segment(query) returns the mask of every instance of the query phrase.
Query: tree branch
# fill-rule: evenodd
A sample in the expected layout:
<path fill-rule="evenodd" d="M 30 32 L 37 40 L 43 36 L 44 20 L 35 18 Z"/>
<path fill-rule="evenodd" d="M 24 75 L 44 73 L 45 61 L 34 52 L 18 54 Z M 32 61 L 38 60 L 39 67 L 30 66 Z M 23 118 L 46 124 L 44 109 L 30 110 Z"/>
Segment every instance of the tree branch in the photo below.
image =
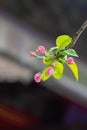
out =
<path fill-rule="evenodd" d="M 86 28 L 87 26 L 87 19 L 76 33 L 73 39 L 72 40 L 71 44 L 67 47 L 69 48 L 72 48 L 76 43 L 80 36 Z"/>

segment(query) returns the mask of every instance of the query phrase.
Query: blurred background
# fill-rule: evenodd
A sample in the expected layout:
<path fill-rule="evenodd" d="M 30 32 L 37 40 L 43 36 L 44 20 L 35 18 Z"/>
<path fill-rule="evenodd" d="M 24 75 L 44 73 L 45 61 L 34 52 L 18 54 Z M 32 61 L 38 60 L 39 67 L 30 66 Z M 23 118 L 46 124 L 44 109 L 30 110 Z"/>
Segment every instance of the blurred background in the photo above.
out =
<path fill-rule="evenodd" d="M 80 57 L 75 59 L 78 65 L 79 69 L 79 82 L 77 83 L 74 78 L 70 71 L 65 67 L 64 75 L 61 80 L 58 81 L 52 78 L 51 78 L 45 82 L 38 83 L 38 84 L 34 82 L 33 77 L 35 73 L 42 70 L 43 67 L 42 62 L 37 59 L 32 58 L 28 56 L 28 52 L 35 50 L 38 45 L 43 45 L 48 49 L 53 46 L 55 46 L 55 40 L 57 36 L 64 34 L 70 35 L 73 38 L 76 32 L 84 22 L 87 18 L 87 0 L 42 0 L 44 1 L 38 0 L 0 0 L 0 128 L 17 128 L 39 130 L 64 130 L 62 129 L 77 130 L 87 128 L 87 65 L 86 67 L 87 61 L 87 28 L 83 33 L 79 39 L 74 47 Z"/>

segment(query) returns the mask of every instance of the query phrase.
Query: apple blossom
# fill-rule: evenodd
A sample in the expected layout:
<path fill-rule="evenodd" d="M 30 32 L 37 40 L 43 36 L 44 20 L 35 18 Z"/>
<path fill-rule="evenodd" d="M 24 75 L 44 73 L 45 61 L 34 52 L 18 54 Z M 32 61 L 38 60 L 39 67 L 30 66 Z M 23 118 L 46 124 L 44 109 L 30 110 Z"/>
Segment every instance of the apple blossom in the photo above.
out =
<path fill-rule="evenodd" d="M 68 65 L 69 64 L 73 64 L 74 62 L 74 61 L 73 57 L 69 57 L 67 60 Z"/>
<path fill-rule="evenodd" d="M 35 82 L 39 83 L 41 80 L 41 75 L 42 74 L 38 73 L 34 75 L 34 78 Z"/>
<path fill-rule="evenodd" d="M 46 76 L 52 76 L 54 73 L 54 69 L 52 67 L 48 67 L 50 68 L 47 68 L 46 72 Z"/>
<path fill-rule="evenodd" d="M 40 53 L 44 53 L 46 51 L 44 46 L 38 46 L 36 50 L 36 52 Z"/>

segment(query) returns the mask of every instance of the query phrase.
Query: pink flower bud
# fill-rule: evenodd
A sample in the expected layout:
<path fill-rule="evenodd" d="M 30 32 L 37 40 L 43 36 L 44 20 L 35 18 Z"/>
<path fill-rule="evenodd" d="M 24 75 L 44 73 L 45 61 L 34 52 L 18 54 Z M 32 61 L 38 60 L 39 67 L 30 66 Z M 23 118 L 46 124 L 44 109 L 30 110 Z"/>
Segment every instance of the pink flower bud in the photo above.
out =
<path fill-rule="evenodd" d="M 50 68 L 47 68 L 46 73 L 47 76 L 52 76 L 54 73 L 54 69 L 52 67 L 48 67 Z"/>
<path fill-rule="evenodd" d="M 31 51 L 28 53 L 28 56 L 35 56 L 37 54 L 35 52 Z"/>
<path fill-rule="evenodd" d="M 40 73 L 38 73 L 34 75 L 34 78 L 35 82 L 39 83 L 41 81 L 41 77 Z"/>
<path fill-rule="evenodd" d="M 67 60 L 68 65 L 69 64 L 73 64 L 74 63 L 74 59 L 71 57 L 70 56 Z"/>
<path fill-rule="evenodd" d="M 46 51 L 44 47 L 42 46 L 38 46 L 36 50 L 36 52 L 40 53 L 44 53 Z"/>

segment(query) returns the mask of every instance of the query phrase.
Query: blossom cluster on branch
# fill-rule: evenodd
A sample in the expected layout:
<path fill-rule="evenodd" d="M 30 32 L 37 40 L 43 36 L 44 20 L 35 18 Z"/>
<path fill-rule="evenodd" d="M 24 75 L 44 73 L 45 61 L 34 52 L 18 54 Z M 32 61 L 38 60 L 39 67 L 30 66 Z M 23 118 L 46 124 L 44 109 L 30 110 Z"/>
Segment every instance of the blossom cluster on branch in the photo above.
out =
<path fill-rule="evenodd" d="M 62 76 L 64 68 L 64 64 L 66 64 L 70 69 L 74 75 L 74 76 L 76 79 L 77 81 L 78 79 L 78 68 L 74 60 L 73 56 L 78 57 L 78 56 L 75 50 L 71 48 L 68 48 L 68 47 L 71 43 L 72 42 L 72 38 L 70 36 L 66 35 L 60 35 L 62 36 L 58 36 L 56 40 L 56 47 L 52 47 L 48 50 L 43 46 L 38 46 L 35 51 L 30 51 L 28 54 L 28 55 L 33 57 L 40 58 L 43 60 L 43 63 L 45 66 L 42 71 L 37 73 L 34 75 L 34 79 L 37 83 L 41 81 L 41 80 L 44 81 L 48 79 L 52 76 L 57 79 L 59 80 Z M 43 56 L 41 55 L 39 54 L 43 54 Z"/>

